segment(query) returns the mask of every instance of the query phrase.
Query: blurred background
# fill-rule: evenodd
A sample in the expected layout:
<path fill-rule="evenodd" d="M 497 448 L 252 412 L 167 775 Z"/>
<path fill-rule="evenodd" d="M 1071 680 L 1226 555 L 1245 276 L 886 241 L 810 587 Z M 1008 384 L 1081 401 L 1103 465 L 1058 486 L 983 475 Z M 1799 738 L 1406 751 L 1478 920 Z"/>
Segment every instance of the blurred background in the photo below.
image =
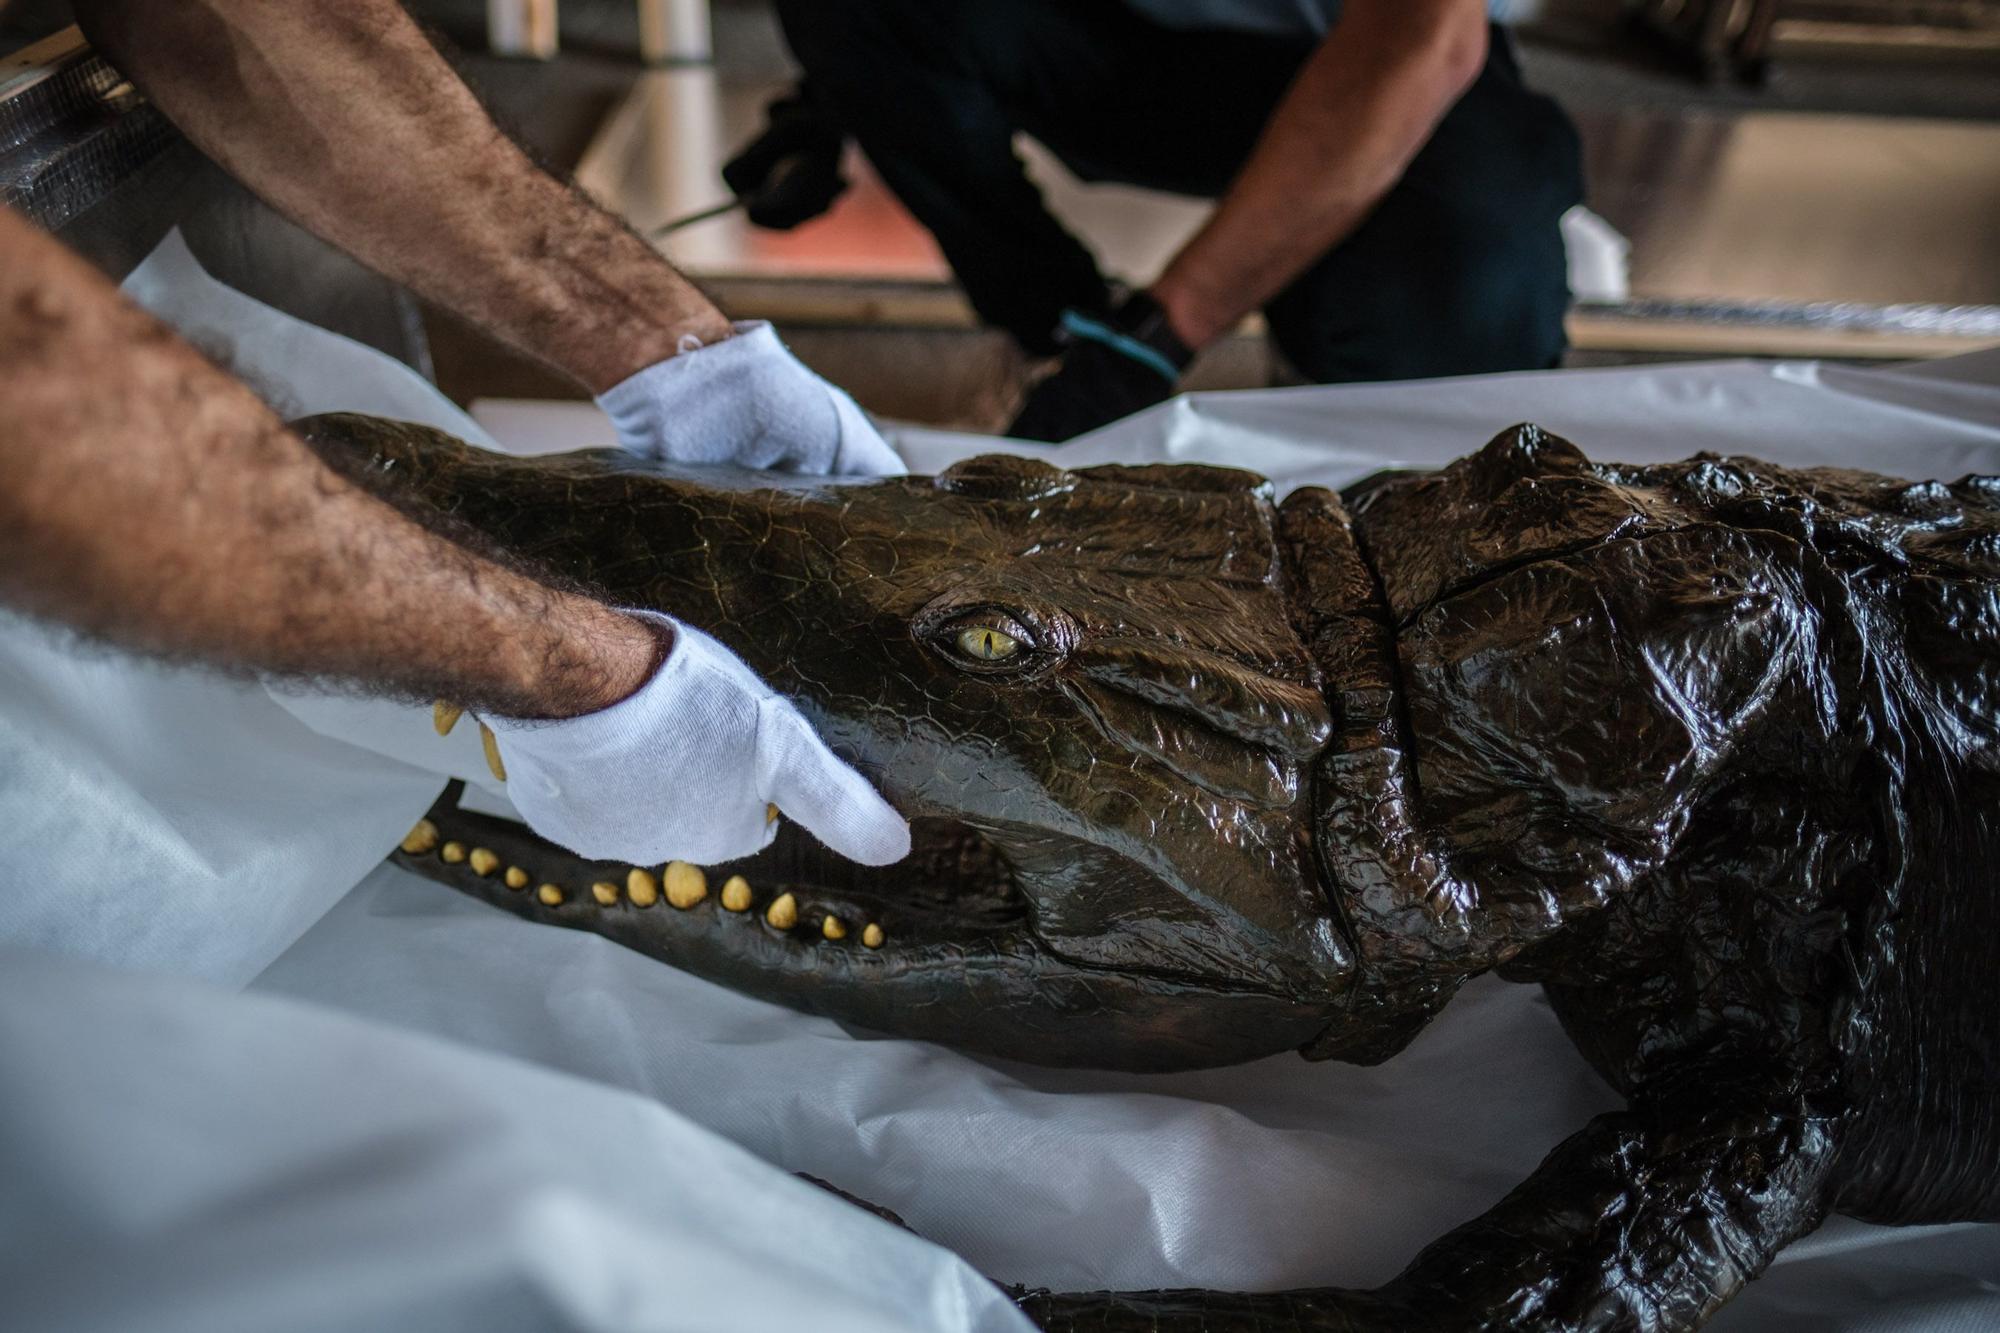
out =
<path fill-rule="evenodd" d="M 1727 356 L 1904 360 L 2000 344 L 2000 0 L 1514 0 L 1505 10 L 1530 84 L 1564 104 L 1584 136 L 1588 208 L 1605 224 L 1572 228 L 1571 366 Z M 411 5 L 508 127 L 541 159 L 647 230 L 729 201 L 719 166 L 763 126 L 763 109 L 795 76 L 769 4 L 748 0 L 416 0 Z M 774 319 L 801 356 L 879 413 L 925 423 L 990 430 L 1005 422 L 1031 369 L 1002 334 L 977 328 L 935 246 L 853 154 L 850 189 L 827 215 L 786 233 L 757 230 L 737 212 L 683 227 L 660 243 L 733 317 Z M 1205 215 L 1207 203 L 1123 187 L 1081 185 L 1025 139 L 1021 146 L 1057 211 L 1092 246 L 1107 273 L 1144 280 Z M 421 329 L 400 329 L 454 399 L 576 397 L 581 391 L 434 312 L 411 310 Z M 1289 381 L 1254 318 L 1201 358 L 1191 387 L 1256 387 Z M 0 52 L 23 50 L 69 22 L 62 4 L 17 0 L 0 20 Z"/>

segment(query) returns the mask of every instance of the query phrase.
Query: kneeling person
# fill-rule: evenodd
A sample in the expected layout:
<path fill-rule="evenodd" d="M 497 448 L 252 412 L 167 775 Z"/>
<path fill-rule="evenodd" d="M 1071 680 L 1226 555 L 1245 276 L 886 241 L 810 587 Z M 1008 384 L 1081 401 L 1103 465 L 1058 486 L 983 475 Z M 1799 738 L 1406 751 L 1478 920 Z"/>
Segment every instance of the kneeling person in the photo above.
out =
<path fill-rule="evenodd" d="M 798 97 L 776 106 L 771 130 L 728 168 L 731 186 L 753 195 L 781 162 L 823 191 L 804 207 L 790 190 L 787 215 L 752 218 L 784 226 L 832 200 L 842 136 L 854 137 L 891 189 L 934 234 L 978 313 L 1035 354 L 1063 353 L 1061 368 L 1034 391 L 1010 434 L 1059 441 L 1169 396 L 1194 353 L 1259 308 L 1290 364 L 1315 382 L 1381 380 L 1550 367 L 1561 354 L 1568 289 L 1558 218 L 1581 198 L 1578 143 L 1555 103 L 1525 89 L 1504 32 L 1489 24 L 1482 0 L 1030 0 L 779 0 L 785 32 L 806 76 Z M 1144 291 L 1119 299 L 1085 248 L 1048 213 L 1012 147 L 1016 130 L 1033 135 L 1085 181 L 1115 181 L 1219 200 L 1212 217 Z"/>

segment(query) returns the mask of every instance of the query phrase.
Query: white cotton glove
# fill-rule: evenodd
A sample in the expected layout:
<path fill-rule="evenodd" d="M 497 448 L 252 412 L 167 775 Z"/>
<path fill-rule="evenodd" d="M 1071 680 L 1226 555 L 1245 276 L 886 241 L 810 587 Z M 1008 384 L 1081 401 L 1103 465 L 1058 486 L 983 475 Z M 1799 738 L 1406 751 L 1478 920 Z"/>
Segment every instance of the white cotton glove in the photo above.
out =
<path fill-rule="evenodd" d="M 771 843 L 778 825 L 766 815 L 771 804 L 842 856 L 872 866 L 898 861 L 911 849 L 908 825 L 859 773 L 831 754 L 793 704 L 770 689 L 748 666 L 709 635 L 663 615 L 632 611 L 639 618 L 671 626 L 675 641 L 664 663 L 638 692 L 609 708 L 560 722 L 484 718 L 495 734 L 512 803 L 536 833 L 586 858 L 646 865 L 674 859 L 708 865 L 752 853 Z"/>
<path fill-rule="evenodd" d="M 621 447 L 637 456 L 700 464 L 733 463 L 748 467 L 818 474 L 900 475 L 908 469 L 850 397 L 809 370 L 790 353 L 767 321 L 737 323 L 735 337 L 680 353 L 640 370 L 596 398 L 616 426 Z"/>

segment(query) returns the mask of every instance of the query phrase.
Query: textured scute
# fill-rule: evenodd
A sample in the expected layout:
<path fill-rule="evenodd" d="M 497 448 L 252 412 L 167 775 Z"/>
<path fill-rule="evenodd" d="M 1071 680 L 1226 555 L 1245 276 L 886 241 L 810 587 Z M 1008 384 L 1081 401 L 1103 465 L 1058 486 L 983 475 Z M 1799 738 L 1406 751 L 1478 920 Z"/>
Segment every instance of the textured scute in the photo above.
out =
<path fill-rule="evenodd" d="M 1316 766 L 1322 865 L 1357 952 L 1356 985 L 1312 1053 L 1383 1059 L 1480 970 L 1543 983 L 1567 1031 L 1632 1107 L 1586 1126 L 1493 1211 L 1440 1240 L 1381 1291 L 1101 1297 L 1044 1298 L 1050 1328 L 1694 1328 L 1830 1210 L 1888 1223 L 2000 1218 L 2000 1013 L 1988 983 L 2000 924 L 2000 480 L 1917 481 L 1710 456 L 1648 467 L 1593 463 L 1567 441 L 1521 426 L 1437 474 L 1378 479 L 1356 490 L 1352 510 L 1327 492 L 1295 493 L 1282 509 L 1300 625 L 1335 702 L 1336 737 Z"/>
<path fill-rule="evenodd" d="M 1498 968 L 1513 978 L 1543 980 L 1577 1042 L 1615 1085 L 1642 1102 L 1718 1079 L 1813 1091 L 1843 1123 L 1842 1206 L 1881 1218 L 1993 1215 L 2000 1196 L 2000 1013 L 1980 984 L 2000 921 L 1995 729 L 2000 723 L 2000 494 L 1991 478 L 1913 483 L 1848 470 L 1780 468 L 1751 459 L 1710 457 L 1647 467 L 1589 463 L 1573 445 L 1524 425 L 1439 473 L 1372 489 L 1351 521 L 1357 553 L 1379 577 L 1383 619 L 1394 625 L 1397 708 L 1388 748 L 1406 765 L 1398 817 L 1373 838 L 1405 847 L 1401 866 L 1359 865 L 1346 843 L 1322 843 L 1368 978 Z M 1345 840 L 1362 814 L 1382 821 L 1381 793 L 1354 788 L 1352 744 L 1323 758 L 1329 833 Z"/>

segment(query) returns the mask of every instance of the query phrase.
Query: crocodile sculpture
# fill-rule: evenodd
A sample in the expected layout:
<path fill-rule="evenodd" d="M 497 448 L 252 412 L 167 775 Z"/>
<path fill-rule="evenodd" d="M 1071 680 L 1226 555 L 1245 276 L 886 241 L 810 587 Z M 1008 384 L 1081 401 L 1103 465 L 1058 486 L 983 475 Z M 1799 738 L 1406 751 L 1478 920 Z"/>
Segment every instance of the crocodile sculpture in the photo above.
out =
<path fill-rule="evenodd" d="M 319 417 L 305 429 L 331 455 L 523 559 L 607 594 L 691 619 L 733 644 L 914 820 L 917 853 L 886 873 L 844 865 L 789 832 L 710 895 L 700 871 L 670 866 L 664 900 L 651 869 L 583 863 L 510 825 L 440 804 L 402 861 L 533 920 L 586 928 L 743 991 L 880 1029 L 1034 1061 L 1155 1069 L 1238 1062 L 1285 1049 L 1369 1063 L 1390 1057 L 1475 974 L 1540 983 L 1582 1053 L 1628 1100 L 1561 1143 L 1523 1185 L 1374 1291 L 1018 1293 L 1049 1329 L 1694 1329 L 1830 1210 L 1891 1224 L 2000 1217 L 2000 1008 L 1989 989 L 2000 923 L 2000 478 L 1921 483 L 1707 456 L 1659 467 L 1599 464 L 1535 427 L 1516 427 L 1442 472 L 1285 499 L 1248 474 L 1194 465 L 1063 470 L 1038 460 L 975 458 L 937 476 L 853 484 L 697 478 L 598 453 L 520 462 L 409 426 Z"/>

